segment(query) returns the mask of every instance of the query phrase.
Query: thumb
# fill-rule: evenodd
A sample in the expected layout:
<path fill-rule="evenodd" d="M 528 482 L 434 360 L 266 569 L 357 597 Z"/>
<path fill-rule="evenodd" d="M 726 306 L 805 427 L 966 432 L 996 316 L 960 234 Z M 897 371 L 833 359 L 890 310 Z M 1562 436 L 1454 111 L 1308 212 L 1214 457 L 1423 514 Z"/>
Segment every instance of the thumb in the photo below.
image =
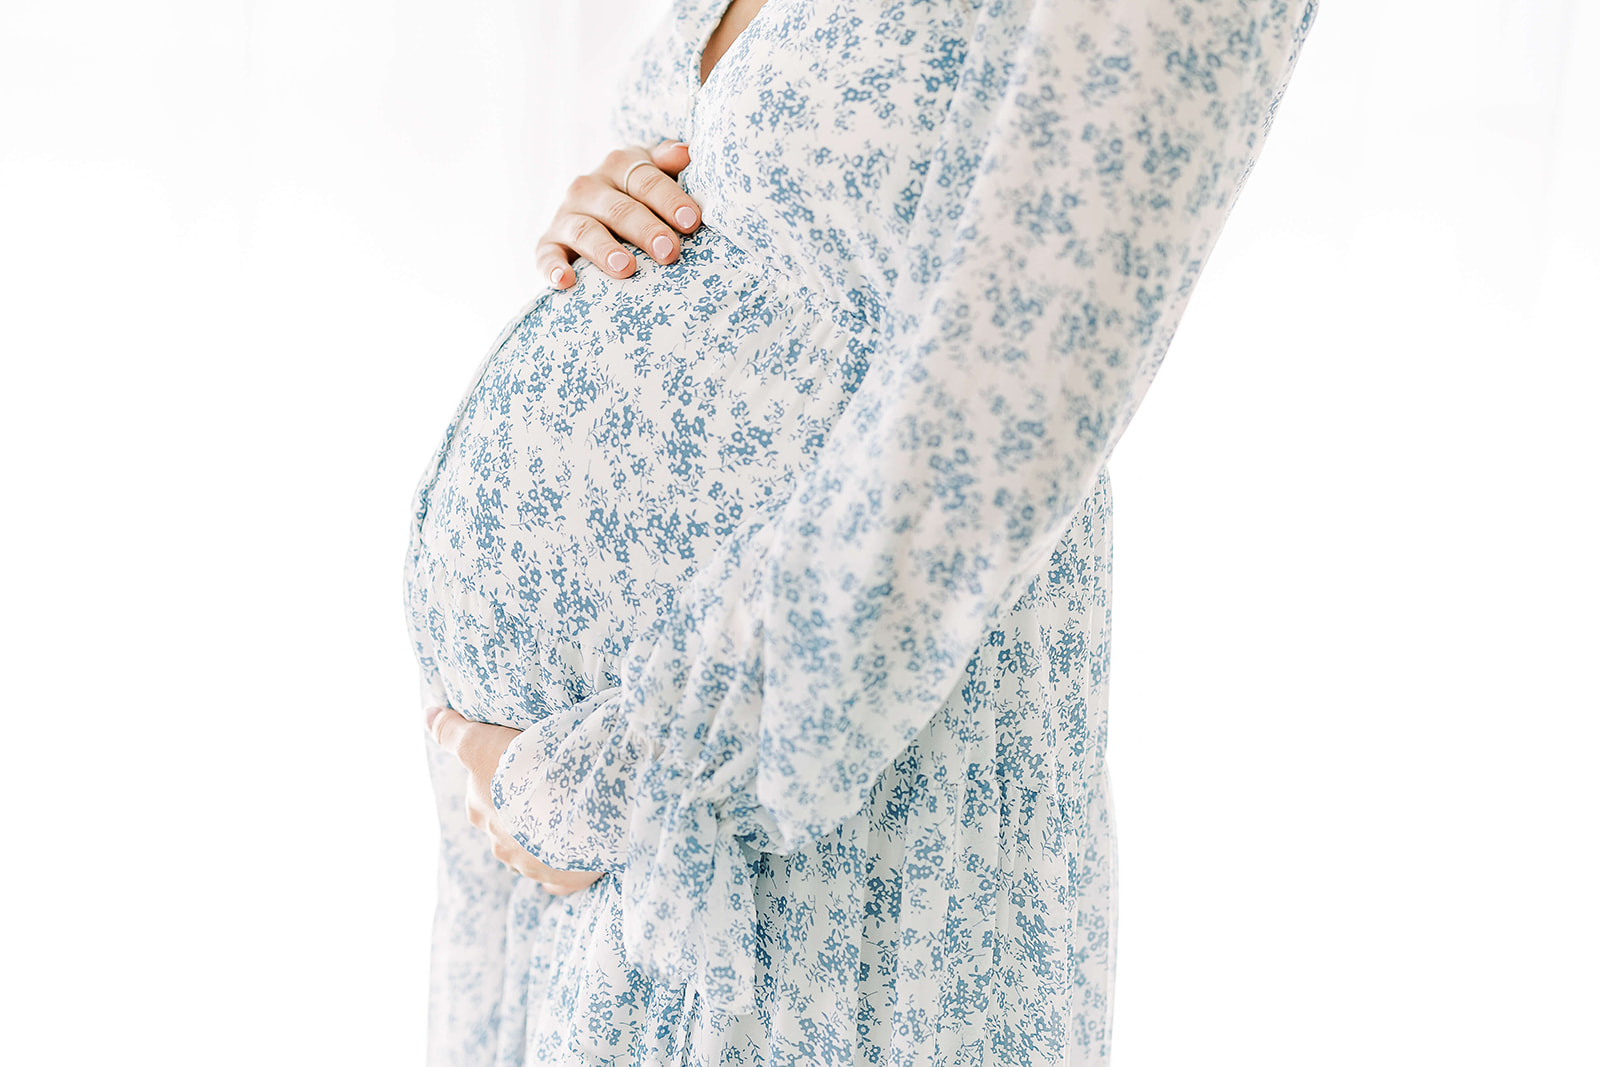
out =
<path fill-rule="evenodd" d="M 459 755 L 460 747 L 468 732 L 469 723 L 465 718 L 451 708 L 428 708 L 427 715 L 428 729 L 435 742 L 452 755 Z"/>
<path fill-rule="evenodd" d="M 674 177 L 688 165 L 690 158 L 687 145 L 680 141 L 664 141 L 649 150 L 651 161 L 657 168 Z"/>

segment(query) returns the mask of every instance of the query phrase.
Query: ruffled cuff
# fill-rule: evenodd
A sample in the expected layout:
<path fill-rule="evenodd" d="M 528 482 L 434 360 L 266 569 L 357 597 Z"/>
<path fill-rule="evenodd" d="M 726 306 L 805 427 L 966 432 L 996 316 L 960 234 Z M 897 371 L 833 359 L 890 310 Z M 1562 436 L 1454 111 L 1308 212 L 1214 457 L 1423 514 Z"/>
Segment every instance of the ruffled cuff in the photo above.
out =
<path fill-rule="evenodd" d="M 760 852 L 741 837 L 762 841 L 759 814 L 750 810 L 746 794 L 739 801 L 723 795 L 726 773 L 695 784 L 675 767 L 650 754 L 658 748 L 627 727 L 620 687 L 611 687 L 522 732 L 505 751 L 492 780 L 492 795 L 498 814 L 519 844 L 556 869 L 620 872 L 624 950 L 627 961 L 652 979 L 699 992 L 710 1011 L 736 1012 L 753 1010 L 756 938 L 753 882 Z"/>
<path fill-rule="evenodd" d="M 543 862 L 559 870 L 616 871 L 623 866 L 630 805 L 631 782 L 640 762 L 640 745 L 626 735 L 620 686 L 613 686 L 546 718 L 517 736 L 503 754 L 491 782 L 492 799 L 503 824 L 520 845 Z"/>

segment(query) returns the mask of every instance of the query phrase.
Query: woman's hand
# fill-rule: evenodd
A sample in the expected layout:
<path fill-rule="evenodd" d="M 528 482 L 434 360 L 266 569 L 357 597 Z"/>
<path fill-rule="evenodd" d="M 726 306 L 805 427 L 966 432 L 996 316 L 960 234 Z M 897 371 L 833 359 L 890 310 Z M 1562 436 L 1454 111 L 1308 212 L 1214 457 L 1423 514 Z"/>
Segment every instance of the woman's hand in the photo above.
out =
<path fill-rule="evenodd" d="M 492 801 L 491 782 L 501 756 L 520 730 L 470 721 L 450 708 L 428 708 L 426 714 L 428 728 L 434 740 L 461 762 L 467 773 L 467 811 L 469 822 L 490 836 L 494 857 L 519 873 L 538 882 L 552 894 L 566 895 L 587 887 L 603 876 L 605 872 L 561 871 L 550 867 L 523 849 L 501 825 Z"/>
<path fill-rule="evenodd" d="M 575 256 L 587 259 L 615 278 L 626 278 L 637 270 L 637 260 L 618 240 L 626 240 L 645 250 L 660 263 L 672 263 L 680 253 L 679 233 L 690 234 L 701 224 L 700 210 L 674 179 L 690 162 L 686 144 L 668 141 L 651 149 L 636 147 L 613 150 L 597 170 L 574 180 L 551 225 L 540 238 L 536 251 L 539 267 L 556 289 L 567 289 L 577 281 L 571 265 Z"/>

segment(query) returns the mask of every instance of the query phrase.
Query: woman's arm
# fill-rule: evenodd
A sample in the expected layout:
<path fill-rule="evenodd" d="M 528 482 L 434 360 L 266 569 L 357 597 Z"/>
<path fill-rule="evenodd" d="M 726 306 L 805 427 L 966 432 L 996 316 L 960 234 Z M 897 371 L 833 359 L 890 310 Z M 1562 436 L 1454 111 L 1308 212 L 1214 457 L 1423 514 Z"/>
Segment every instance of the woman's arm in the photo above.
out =
<path fill-rule="evenodd" d="M 543 746 L 510 745 L 495 776 L 494 802 L 519 842 L 555 865 L 623 861 L 624 936 L 630 960 L 657 977 L 688 982 L 718 1008 L 752 1005 L 755 934 L 748 850 L 790 851 L 813 842 L 862 807 L 876 779 L 949 697 L 989 621 L 1012 602 L 1048 557 L 1140 403 L 1263 138 L 1315 11 L 1314 1 L 1237 0 L 1215 10 L 1162 0 L 1040 1 L 984 8 L 913 226 L 912 252 L 872 368 L 814 465 L 782 508 L 739 529 L 679 596 L 654 633 L 635 642 L 622 681 Z"/>
<path fill-rule="evenodd" d="M 487 838 L 492 857 L 516 873 L 535 881 L 554 895 L 566 895 L 590 886 L 606 873 L 603 869 L 557 870 L 521 848 L 501 819 L 492 800 L 491 782 L 503 753 L 521 731 L 512 728 L 469 720 L 447 707 L 435 706 L 425 709 L 425 726 L 442 753 L 455 759 L 458 769 L 466 771 L 462 800 L 467 823 Z M 534 729 L 546 728 L 549 724 L 542 723 Z"/>

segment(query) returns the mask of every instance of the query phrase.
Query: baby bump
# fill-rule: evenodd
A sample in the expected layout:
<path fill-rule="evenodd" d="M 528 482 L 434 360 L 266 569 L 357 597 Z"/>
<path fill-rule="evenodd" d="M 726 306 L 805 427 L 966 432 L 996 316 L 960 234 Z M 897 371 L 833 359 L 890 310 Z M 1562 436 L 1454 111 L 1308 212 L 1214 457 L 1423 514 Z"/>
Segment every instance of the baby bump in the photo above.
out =
<path fill-rule="evenodd" d="M 575 289 L 552 294 L 529 311 L 489 361 L 464 411 L 433 497 L 434 541 L 455 556 L 479 596 L 549 625 L 573 641 L 587 631 L 628 629 L 641 611 L 653 618 L 658 601 L 687 580 L 695 568 L 752 510 L 781 500 L 820 447 L 868 363 L 873 335 L 868 323 L 842 308 L 775 285 L 714 232 L 706 228 L 685 244 L 680 262 L 663 266 L 644 260 L 635 277 L 616 281 L 583 264 Z"/>

